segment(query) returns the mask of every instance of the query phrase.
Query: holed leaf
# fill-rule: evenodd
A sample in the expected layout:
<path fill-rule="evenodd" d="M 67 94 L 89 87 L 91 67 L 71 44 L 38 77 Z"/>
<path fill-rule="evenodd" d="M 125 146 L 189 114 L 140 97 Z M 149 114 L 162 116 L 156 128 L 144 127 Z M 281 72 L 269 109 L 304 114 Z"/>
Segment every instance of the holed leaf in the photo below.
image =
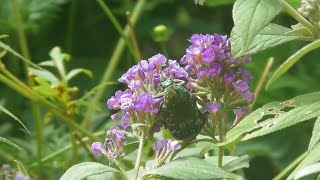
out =
<path fill-rule="evenodd" d="M 313 93 L 302 95 L 286 101 L 280 102 L 275 102 L 269 103 L 260 108 L 256 110 L 246 117 L 237 125 L 227 133 L 227 143 L 235 141 L 244 136 L 242 140 L 246 140 L 265 135 L 294 125 L 304 121 L 309 120 L 316 117 L 320 115 L 320 92 Z"/>

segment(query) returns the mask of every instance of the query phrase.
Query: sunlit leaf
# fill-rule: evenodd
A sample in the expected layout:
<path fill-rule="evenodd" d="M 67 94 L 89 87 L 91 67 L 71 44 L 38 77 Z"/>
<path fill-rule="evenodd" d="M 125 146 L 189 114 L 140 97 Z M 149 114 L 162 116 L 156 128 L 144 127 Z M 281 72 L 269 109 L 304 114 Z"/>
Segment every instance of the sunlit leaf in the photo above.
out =
<path fill-rule="evenodd" d="M 78 68 L 79 69 L 74 69 L 69 72 L 66 77 L 66 78 L 68 81 L 72 79 L 72 78 L 81 73 L 83 73 L 90 77 L 91 79 L 92 77 L 92 73 L 91 71 L 86 69 L 82 69 Z"/>
<path fill-rule="evenodd" d="M 320 117 L 317 117 L 319 118 L 315 121 L 314 125 L 311 139 L 309 145 L 308 150 L 311 150 L 314 146 L 315 144 L 319 142 L 320 138 Z"/>
<path fill-rule="evenodd" d="M 301 170 L 295 175 L 294 179 L 299 179 L 306 176 L 317 173 L 320 174 L 320 162 L 318 163 L 317 163 L 307 166 Z"/>
<path fill-rule="evenodd" d="M 0 142 L 7 144 L 21 151 L 23 151 L 23 149 L 16 144 L 9 140 L 5 138 L 1 137 L 0 138 Z"/>
<path fill-rule="evenodd" d="M 291 126 L 316 117 L 320 115 L 320 92 L 317 92 L 299 96 L 292 99 L 286 101 L 280 102 L 275 102 L 269 103 L 258 109 L 253 112 L 246 117 L 237 125 L 227 133 L 227 143 L 238 139 L 244 136 L 242 140 L 246 140 L 272 133 Z"/>
<path fill-rule="evenodd" d="M 277 14 L 279 14 L 281 10 L 281 6 L 277 0 L 237 0 L 233 7 L 233 18 L 236 32 L 234 33 L 239 36 L 242 47 L 241 51 L 246 52 L 256 35 L 272 21 Z"/>
<path fill-rule="evenodd" d="M 319 161 L 320 161 L 320 142 L 318 142 L 308 153 L 306 157 L 303 160 L 295 169 L 288 177 L 287 180 L 290 180 L 297 176 L 299 172 L 310 165 L 311 165 Z"/>
<path fill-rule="evenodd" d="M 54 65 L 53 61 L 49 60 L 50 61 L 45 61 L 38 63 L 38 65 L 43 66 L 55 67 L 54 66 Z"/>
<path fill-rule="evenodd" d="M 160 167 L 152 170 L 146 173 L 142 178 L 143 179 L 152 179 L 156 177 L 159 177 L 167 179 L 190 179 L 188 180 L 195 179 L 216 179 L 229 178 L 229 177 L 228 173 L 224 171 L 220 168 L 217 166 L 215 166 L 205 160 L 194 157 L 183 157 L 176 159 Z"/>
<path fill-rule="evenodd" d="M 77 164 L 68 169 L 63 175 L 60 179 L 61 180 L 81 180 L 87 178 L 88 176 L 105 173 L 122 173 L 118 170 L 113 168 L 99 163 L 93 162 L 82 162 L 84 163 Z"/>
<path fill-rule="evenodd" d="M 320 47 L 320 39 L 317 40 L 305 46 L 287 59 L 275 72 L 267 83 L 266 88 L 269 88 L 270 85 L 282 75 L 286 72 L 307 53 L 316 49 Z"/>
<path fill-rule="evenodd" d="M 45 80 L 53 84 L 57 84 L 59 81 L 60 80 L 56 77 L 55 76 L 55 75 L 50 72 L 46 70 L 40 70 L 32 68 L 29 68 L 30 72 L 34 75 L 40 77 Z"/>
<path fill-rule="evenodd" d="M 22 121 L 9 111 L 1 105 L 0 106 L 0 111 L 1 111 L 13 118 L 15 120 L 19 122 L 23 127 L 26 131 L 30 133 L 26 126 L 22 123 Z"/>
<path fill-rule="evenodd" d="M 63 80 L 64 79 L 65 79 L 66 74 L 64 64 L 63 62 L 65 57 L 65 54 L 63 54 L 60 48 L 61 47 L 54 47 L 50 52 L 49 54 L 52 59 L 53 62 L 59 73 Z"/>
<path fill-rule="evenodd" d="M 246 49 L 242 49 L 243 46 L 240 41 L 241 41 L 240 37 L 236 35 L 236 31 L 235 26 L 233 29 L 231 33 L 231 37 L 232 53 L 235 57 L 241 57 L 241 56 L 254 54 L 258 52 L 269 48 L 274 47 L 287 42 L 294 40 L 303 38 L 303 36 L 299 35 L 294 35 L 286 34 L 291 31 L 291 29 L 275 24 L 271 23 L 263 28 L 254 38 L 250 44 Z"/>

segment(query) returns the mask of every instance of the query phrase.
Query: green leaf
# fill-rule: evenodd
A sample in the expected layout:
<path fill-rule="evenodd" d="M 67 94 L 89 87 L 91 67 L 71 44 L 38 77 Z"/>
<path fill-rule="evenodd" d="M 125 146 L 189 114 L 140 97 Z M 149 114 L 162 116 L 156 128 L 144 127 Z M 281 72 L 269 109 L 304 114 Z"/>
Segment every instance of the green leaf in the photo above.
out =
<path fill-rule="evenodd" d="M 84 73 L 91 78 L 93 77 L 91 76 L 93 76 L 91 71 L 86 69 L 76 68 L 78 69 L 74 69 L 69 72 L 66 77 L 67 81 L 71 80 L 72 78 L 81 73 Z"/>
<path fill-rule="evenodd" d="M 304 159 L 296 168 L 288 177 L 287 180 L 291 180 L 292 179 L 302 170 L 306 167 L 315 163 L 319 161 L 320 159 L 320 142 L 319 142 L 311 149 L 313 150 L 309 151 L 307 155 Z"/>
<path fill-rule="evenodd" d="M 320 115 L 320 92 L 316 92 L 308 94 L 299 96 L 292 99 L 286 101 L 280 102 L 275 102 L 269 103 L 258 109 L 253 112 L 246 117 L 237 125 L 227 133 L 227 142 L 225 143 L 230 143 L 244 136 L 242 140 L 246 140 L 265 135 L 294 125 L 304 121 L 309 120 L 316 117 Z"/>
<path fill-rule="evenodd" d="M 317 40 L 305 46 L 290 57 L 282 64 L 281 65 L 272 76 L 268 82 L 266 86 L 266 88 L 269 88 L 272 83 L 276 80 L 295 64 L 297 62 L 306 54 L 311 51 L 316 49 L 320 47 L 320 39 Z"/>
<path fill-rule="evenodd" d="M 291 35 L 287 33 L 291 31 L 291 29 L 285 27 L 280 25 L 274 24 L 271 23 L 263 28 L 254 38 L 246 50 L 241 51 L 243 46 L 240 42 L 240 37 L 236 35 L 236 30 L 234 27 L 231 33 L 231 37 L 232 53 L 235 57 L 240 57 L 246 55 L 250 55 L 269 48 L 274 47 L 287 42 L 294 40 L 303 38 L 303 36 L 301 35 Z"/>
<path fill-rule="evenodd" d="M 0 142 L 7 144 L 21 151 L 23 151 L 23 149 L 16 144 L 9 140 L 5 138 L 1 137 L 0 138 Z"/>
<path fill-rule="evenodd" d="M 137 149 L 139 148 L 139 141 L 133 141 L 135 142 L 128 143 L 124 145 L 124 150 L 126 155 L 127 155 L 133 152 Z"/>
<path fill-rule="evenodd" d="M 55 75 L 50 72 L 46 70 L 40 70 L 32 68 L 29 68 L 29 70 L 32 74 L 45 80 L 55 85 L 56 84 L 60 81 L 59 80 Z"/>
<path fill-rule="evenodd" d="M 29 176 L 28 172 L 27 171 L 21 162 L 17 160 L 14 160 L 14 161 L 17 165 L 17 167 L 18 171 L 22 173 L 23 175 L 28 176 Z"/>
<path fill-rule="evenodd" d="M 309 145 L 308 149 L 309 151 L 313 148 L 315 144 L 319 142 L 320 138 L 320 115 L 316 121 L 315 121 L 313 130 L 311 139 Z"/>
<path fill-rule="evenodd" d="M 291 26 L 292 30 L 286 33 L 289 35 L 304 35 L 310 37 L 314 36 L 313 35 L 308 28 L 303 25 L 300 23 L 296 24 Z"/>
<path fill-rule="evenodd" d="M 38 65 L 43 66 L 55 67 L 54 66 L 54 65 L 53 61 L 49 60 L 50 61 L 45 61 L 38 63 Z"/>
<path fill-rule="evenodd" d="M 24 57 L 20 54 L 14 50 L 12 48 L 1 41 L 0 42 L 0 47 L 9 52 L 23 61 L 28 64 L 38 69 L 42 69 L 41 67 L 33 63 L 28 59 Z"/>
<path fill-rule="evenodd" d="M 88 176 L 105 173 L 122 173 L 118 170 L 113 168 L 99 163 L 93 162 L 82 162 L 84 163 L 77 164 L 68 169 L 63 175 L 60 179 L 61 180 L 81 180 L 88 177 Z"/>
<path fill-rule="evenodd" d="M 61 47 L 54 47 L 50 52 L 49 54 L 52 59 L 53 62 L 59 73 L 63 80 L 64 80 L 66 75 L 65 70 L 64 64 L 63 61 L 65 58 L 65 54 L 63 54 L 60 48 Z"/>
<path fill-rule="evenodd" d="M 222 169 L 228 172 L 230 172 L 243 168 L 248 168 L 249 166 L 249 161 L 250 159 L 248 155 L 244 155 L 240 157 L 232 156 L 224 156 L 223 159 L 223 165 Z M 206 160 L 211 163 L 216 165 L 218 162 L 218 156 L 213 156 L 206 158 Z"/>
<path fill-rule="evenodd" d="M 205 160 L 194 157 L 181 157 L 166 164 L 156 169 L 154 169 L 146 173 L 142 178 L 143 179 L 151 179 L 155 177 L 161 177 L 167 179 L 203 179 L 201 180 L 210 179 L 216 179 L 229 178 L 229 175 L 219 167 L 213 165 Z"/>
<path fill-rule="evenodd" d="M 299 179 L 306 176 L 317 173 L 320 174 L 320 162 L 318 163 L 316 163 L 312 165 L 307 166 L 301 170 L 295 175 L 294 179 Z"/>
<path fill-rule="evenodd" d="M 279 4 L 277 0 L 237 0 L 233 7 L 233 18 L 236 30 L 236 34 L 240 37 L 240 42 L 242 46 L 242 51 L 245 52 L 249 47 L 251 43 L 257 34 L 273 20 L 275 16 L 280 13 L 281 9 L 281 5 Z"/>
<path fill-rule="evenodd" d="M 28 133 L 30 133 L 30 132 L 27 128 L 22 122 L 22 121 L 9 111 L 1 105 L 0 106 L 0 111 L 1 111 L 13 118 L 15 120 L 19 122 Z"/>

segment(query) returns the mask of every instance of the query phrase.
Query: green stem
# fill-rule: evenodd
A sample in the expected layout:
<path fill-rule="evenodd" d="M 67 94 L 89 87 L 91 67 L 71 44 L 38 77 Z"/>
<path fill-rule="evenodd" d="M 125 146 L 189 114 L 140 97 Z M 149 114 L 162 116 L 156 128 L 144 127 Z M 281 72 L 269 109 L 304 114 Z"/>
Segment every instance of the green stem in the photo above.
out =
<path fill-rule="evenodd" d="M 308 151 L 305 152 L 298 157 L 283 170 L 275 177 L 274 176 L 273 180 L 281 180 L 285 178 L 287 174 L 291 172 L 296 166 L 298 166 L 299 163 L 305 158 L 308 153 Z"/>
<path fill-rule="evenodd" d="M 284 0 L 278 0 L 279 2 L 282 6 L 284 10 L 288 13 L 295 19 L 309 29 L 312 34 L 316 37 L 318 37 L 320 34 L 319 30 L 312 24 L 302 16 L 291 6 Z"/>
<path fill-rule="evenodd" d="M 125 45 L 123 38 L 120 38 L 117 43 L 110 60 L 105 70 L 102 78 L 100 82 L 100 84 L 102 84 L 110 81 L 111 78 L 114 73 L 114 71 L 118 64 L 121 56 L 124 49 L 124 45 Z M 132 25 L 135 25 L 143 10 L 143 8 L 146 2 L 146 0 L 139 0 L 133 11 L 131 18 Z M 82 122 L 82 127 L 87 127 L 90 123 L 92 119 L 92 115 L 95 111 L 91 109 L 89 109 L 86 113 Z M 105 87 L 102 87 L 102 88 L 98 90 L 90 103 L 93 104 L 98 104 L 105 91 Z M 127 36 L 129 29 L 128 25 L 127 25 L 124 32 Z"/>
<path fill-rule="evenodd" d="M 221 118 L 218 118 L 218 122 L 219 138 L 219 142 L 222 143 L 224 142 L 224 128 L 223 123 L 224 125 L 223 118 L 224 120 L 223 116 L 217 116 Z M 218 167 L 220 167 L 221 168 L 223 164 L 224 148 L 224 146 L 219 146 L 218 159 Z"/>
<path fill-rule="evenodd" d="M 42 154 L 43 134 L 43 125 L 41 119 L 40 107 L 36 104 L 32 102 L 31 103 L 31 107 L 33 118 L 33 122 L 36 128 L 37 146 L 37 161 L 40 163 L 38 168 L 38 172 L 39 178 L 41 178 L 42 168 L 41 160 Z M 16 25 L 17 29 L 18 38 L 22 55 L 28 59 L 30 59 L 30 56 L 26 35 L 24 31 L 24 27 L 20 12 L 19 11 L 19 7 L 16 0 L 11 0 L 14 13 L 16 18 L 17 26 Z M 33 77 L 29 77 L 28 72 L 28 64 L 25 62 L 24 64 L 25 72 L 29 87 L 33 87 L 34 86 L 34 82 L 32 78 Z"/>
<path fill-rule="evenodd" d="M 20 80 L 18 84 L 11 81 L 11 80 L 1 74 L 0 75 L 0 82 L 2 82 L 25 97 L 29 99 L 35 103 L 39 103 L 46 107 L 47 108 L 64 122 L 73 127 L 77 130 L 90 138 L 90 139 L 95 140 L 96 138 L 88 131 L 84 128 L 79 125 L 70 118 L 66 117 L 62 110 L 60 109 L 55 105 L 36 93 L 27 86 L 25 86 Z"/>
<path fill-rule="evenodd" d="M 103 1 L 104 0 L 97 0 L 98 3 L 103 10 L 111 21 L 113 25 L 124 40 L 130 52 L 136 60 L 136 61 L 140 61 L 139 60 L 138 56 L 133 49 L 132 45 L 129 40 L 127 35 L 123 30 L 121 26 L 114 16 L 109 8 Z"/>
<path fill-rule="evenodd" d="M 140 138 L 139 147 L 137 156 L 134 169 L 134 179 L 137 180 L 139 169 L 141 161 L 141 160 L 143 149 L 145 138 L 145 131 L 143 130 Z"/>

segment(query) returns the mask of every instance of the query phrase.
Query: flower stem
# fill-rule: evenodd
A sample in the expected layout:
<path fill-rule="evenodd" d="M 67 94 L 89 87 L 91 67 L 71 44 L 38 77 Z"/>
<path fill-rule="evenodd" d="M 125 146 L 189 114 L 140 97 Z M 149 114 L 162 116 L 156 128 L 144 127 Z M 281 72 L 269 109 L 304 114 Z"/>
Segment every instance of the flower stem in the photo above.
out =
<path fill-rule="evenodd" d="M 219 138 L 219 140 L 221 144 L 224 140 L 223 124 L 223 119 L 221 118 L 219 118 L 218 121 Z M 221 169 L 223 160 L 224 152 L 224 146 L 219 146 L 218 159 L 218 167 L 220 167 Z"/>
<path fill-rule="evenodd" d="M 145 131 L 143 130 L 140 138 L 139 147 L 137 156 L 134 169 L 134 179 L 136 180 L 138 176 L 139 169 L 141 161 L 142 153 L 144 144 L 145 136 Z"/>
<path fill-rule="evenodd" d="M 288 13 L 295 19 L 302 24 L 307 28 L 308 28 L 311 33 L 316 37 L 319 37 L 320 33 L 318 29 L 312 24 L 308 21 L 302 16 L 291 6 L 284 0 L 278 0 L 281 5 L 286 12 Z"/>

